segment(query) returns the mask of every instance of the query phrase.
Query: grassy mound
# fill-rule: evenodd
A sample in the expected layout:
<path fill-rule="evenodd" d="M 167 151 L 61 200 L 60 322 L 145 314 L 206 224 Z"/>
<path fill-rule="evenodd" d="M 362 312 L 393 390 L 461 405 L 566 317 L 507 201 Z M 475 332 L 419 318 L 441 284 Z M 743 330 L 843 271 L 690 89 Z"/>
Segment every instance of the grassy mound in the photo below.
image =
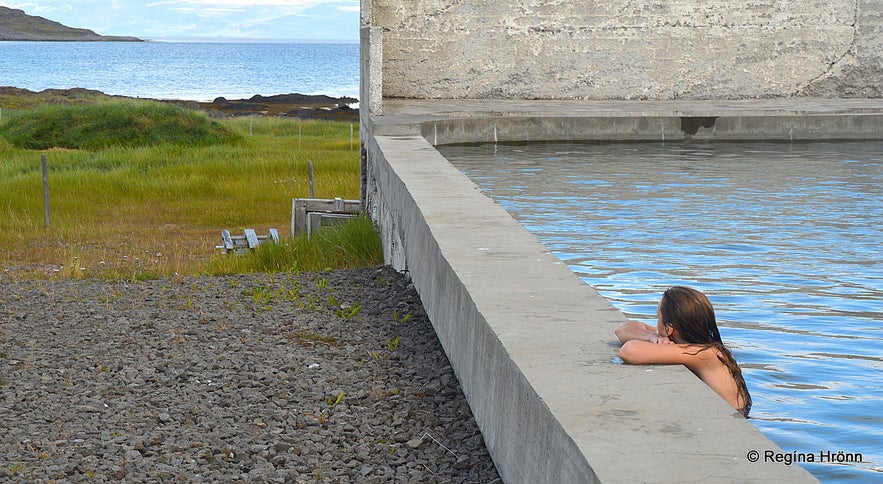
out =
<path fill-rule="evenodd" d="M 163 103 L 147 101 L 123 101 L 88 105 L 50 105 L 31 110 L 14 112 L 4 118 L 0 126 L 0 133 L 13 145 L 25 149 L 42 150 L 53 148 L 96 150 L 111 147 L 137 147 L 165 144 L 196 146 L 233 143 L 240 137 L 220 124 L 199 113 Z"/>

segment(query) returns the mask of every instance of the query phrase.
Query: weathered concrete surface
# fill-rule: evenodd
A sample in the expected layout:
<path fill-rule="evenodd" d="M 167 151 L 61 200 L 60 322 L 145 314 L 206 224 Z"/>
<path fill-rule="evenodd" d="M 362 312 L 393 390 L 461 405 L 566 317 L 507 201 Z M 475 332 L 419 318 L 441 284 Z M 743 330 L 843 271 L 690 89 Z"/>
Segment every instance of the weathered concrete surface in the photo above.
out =
<path fill-rule="evenodd" d="M 443 99 L 735 99 L 810 95 L 824 97 L 882 97 L 883 0 L 783 0 L 739 2 L 694 0 L 640 0 L 621 2 L 594 0 L 530 0 L 495 2 L 482 0 L 362 0 L 362 25 L 383 30 L 382 92 L 384 98 Z"/>
<path fill-rule="evenodd" d="M 434 145 L 467 142 L 562 140 L 637 141 L 691 141 L 759 140 L 774 141 L 883 139 L 883 99 L 850 99 L 790 98 L 785 99 L 714 101 L 542 101 L 520 100 L 420 100 L 384 99 L 384 115 L 363 119 L 364 128 L 376 135 L 422 135 Z"/>
<path fill-rule="evenodd" d="M 648 117 L 709 117 L 748 127 L 760 119 L 767 131 L 784 121 L 819 115 L 817 132 L 842 135 L 844 123 L 881 125 L 883 101 L 815 101 L 804 103 L 773 101 L 746 103 L 555 103 L 519 101 L 436 101 L 384 100 L 384 116 L 364 116 L 365 199 L 370 215 L 382 226 L 386 261 L 403 270 L 408 270 L 462 386 L 497 467 L 506 482 L 809 482 L 815 479 L 800 467 L 767 462 L 766 453 L 791 453 L 778 447 L 683 367 L 628 366 L 618 363 L 614 328 L 626 318 L 586 284 L 433 148 L 432 143 L 488 140 L 488 136 L 524 136 L 526 132 L 544 139 L 574 139 L 574 125 L 559 125 L 562 120 L 589 120 L 577 133 L 586 139 L 605 139 L 623 119 L 636 122 L 625 134 Z M 760 462 L 750 462 L 750 451 L 760 452 Z M 738 123 L 741 116 L 755 121 Z M 781 126 L 773 131 L 788 134 Z"/>

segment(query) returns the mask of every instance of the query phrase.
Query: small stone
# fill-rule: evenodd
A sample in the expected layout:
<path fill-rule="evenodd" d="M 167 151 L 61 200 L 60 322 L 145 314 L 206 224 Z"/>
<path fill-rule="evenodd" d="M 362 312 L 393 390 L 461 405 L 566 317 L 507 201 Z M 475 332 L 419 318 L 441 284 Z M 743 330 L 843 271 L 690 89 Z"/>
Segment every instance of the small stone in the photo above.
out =
<path fill-rule="evenodd" d="M 421 438 L 413 438 L 415 439 L 408 440 L 406 443 L 407 446 L 413 449 L 416 449 L 420 447 L 423 443 L 423 439 Z"/>
<path fill-rule="evenodd" d="M 289 443 L 283 442 L 278 442 L 273 445 L 273 450 L 278 453 L 279 452 L 284 452 L 288 451 L 291 447 Z"/>
<path fill-rule="evenodd" d="M 123 480 L 127 474 L 125 470 L 117 466 L 111 466 L 111 469 L 107 471 L 106 475 L 111 479 L 116 480 Z"/>
<path fill-rule="evenodd" d="M 133 449 L 125 452 L 124 457 L 125 461 L 131 463 L 140 464 L 144 462 L 143 455 L 138 451 Z"/>

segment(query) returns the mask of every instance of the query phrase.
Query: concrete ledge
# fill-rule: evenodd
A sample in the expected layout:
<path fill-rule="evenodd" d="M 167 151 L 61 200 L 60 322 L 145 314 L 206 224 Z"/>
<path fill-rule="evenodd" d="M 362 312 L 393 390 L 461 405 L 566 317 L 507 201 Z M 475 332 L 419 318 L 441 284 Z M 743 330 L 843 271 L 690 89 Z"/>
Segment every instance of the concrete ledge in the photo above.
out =
<path fill-rule="evenodd" d="M 752 140 L 759 141 L 844 140 L 883 139 L 883 100 L 853 99 L 846 100 L 804 99 L 700 102 L 655 101 L 651 102 L 619 101 L 526 101 L 448 100 L 444 101 L 388 100 L 384 102 L 384 115 L 373 118 L 373 129 L 375 135 L 421 135 L 435 145 L 471 142 L 497 142 L 550 140 L 665 141 L 694 140 L 699 141 Z"/>
<path fill-rule="evenodd" d="M 770 115 L 745 117 L 656 116 L 584 117 L 559 117 L 525 118 L 515 117 L 442 119 L 420 124 L 420 134 L 434 145 L 476 142 L 566 141 L 573 140 L 592 141 L 804 141 L 824 139 L 833 140 L 862 140 L 879 138 L 883 132 L 883 115 L 836 115 L 786 116 Z"/>
<path fill-rule="evenodd" d="M 365 201 L 370 214 L 382 227 L 386 260 L 399 270 L 408 270 L 462 386 L 492 456 L 505 482 L 803 482 L 815 480 L 802 467 L 766 462 L 749 462 L 748 451 L 784 452 L 683 367 L 621 366 L 616 360 L 617 347 L 612 330 L 626 318 L 576 276 L 504 210 L 480 192 L 479 188 L 443 158 L 423 135 L 429 126 L 451 119 L 443 132 L 472 133 L 474 142 L 481 131 L 455 127 L 458 121 L 433 113 L 405 113 L 385 105 L 385 115 L 362 121 L 371 136 L 363 137 L 365 164 Z M 468 137 L 460 134 L 442 137 L 446 141 Z"/>

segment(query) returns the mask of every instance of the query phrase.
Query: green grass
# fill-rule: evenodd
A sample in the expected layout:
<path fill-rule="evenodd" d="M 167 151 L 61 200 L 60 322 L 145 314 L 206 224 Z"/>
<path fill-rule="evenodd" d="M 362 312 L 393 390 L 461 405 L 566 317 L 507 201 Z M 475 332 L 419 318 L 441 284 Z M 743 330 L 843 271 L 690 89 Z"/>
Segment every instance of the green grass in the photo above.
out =
<path fill-rule="evenodd" d="M 339 225 L 327 227 L 310 236 L 300 235 L 278 244 L 266 243 L 261 245 L 249 255 L 244 257 L 234 256 L 214 259 L 207 272 L 216 275 L 235 273 L 300 271 L 319 272 L 331 269 L 344 269 L 364 267 L 380 264 L 383 260 L 382 246 L 372 221 L 364 216 L 355 218 Z"/>
<path fill-rule="evenodd" d="M 187 111 L 174 106 L 157 102 L 156 101 L 115 101 L 86 106 L 48 105 L 24 112 L 13 112 L 0 127 L 0 132 L 12 145 L 26 149 L 39 150 L 58 148 L 97 150 L 116 146 L 135 147 L 165 144 L 192 146 L 204 146 L 218 144 L 233 144 L 239 137 L 222 125 L 194 111 Z"/>
<path fill-rule="evenodd" d="M 236 118 L 216 122 L 199 113 L 146 101 L 140 116 L 133 116 L 131 105 L 117 102 L 67 106 L 72 112 L 59 114 L 64 106 L 40 107 L 34 110 L 4 110 L 0 125 L 0 264 L 6 273 L 28 277 L 147 277 L 215 271 L 233 257 L 219 255 L 220 231 L 225 228 L 239 234 L 246 227 L 265 233 L 271 227 L 288 234 L 291 217 L 291 198 L 309 197 L 308 162 L 313 162 L 317 198 L 359 198 L 359 142 L 351 149 L 349 123 L 273 118 Z M 44 226 L 40 155 L 48 156 L 51 218 L 49 228 Z M 96 121 L 89 130 L 79 128 L 59 129 L 55 120 L 94 119 L 111 115 L 116 121 Z M 203 126 L 208 134 L 204 136 L 182 129 L 190 135 L 175 139 L 169 126 Z M 46 136 L 35 119 L 49 119 L 46 130 L 61 129 L 55 138 Z M 122 137 L 102 130 L 108 128 L 131 133 Z M 316 266 L 299 261 L 298 270 Z M 334 267 L 336 263 L 321 262 L 317 266 Z M 30 138 L 18 138 L 25 131 L 33 133 Z M 34 140 L 38 140 L 42 149 L 32 149 Z M 307 249 L 299 249 L 303 260 Z"/>

